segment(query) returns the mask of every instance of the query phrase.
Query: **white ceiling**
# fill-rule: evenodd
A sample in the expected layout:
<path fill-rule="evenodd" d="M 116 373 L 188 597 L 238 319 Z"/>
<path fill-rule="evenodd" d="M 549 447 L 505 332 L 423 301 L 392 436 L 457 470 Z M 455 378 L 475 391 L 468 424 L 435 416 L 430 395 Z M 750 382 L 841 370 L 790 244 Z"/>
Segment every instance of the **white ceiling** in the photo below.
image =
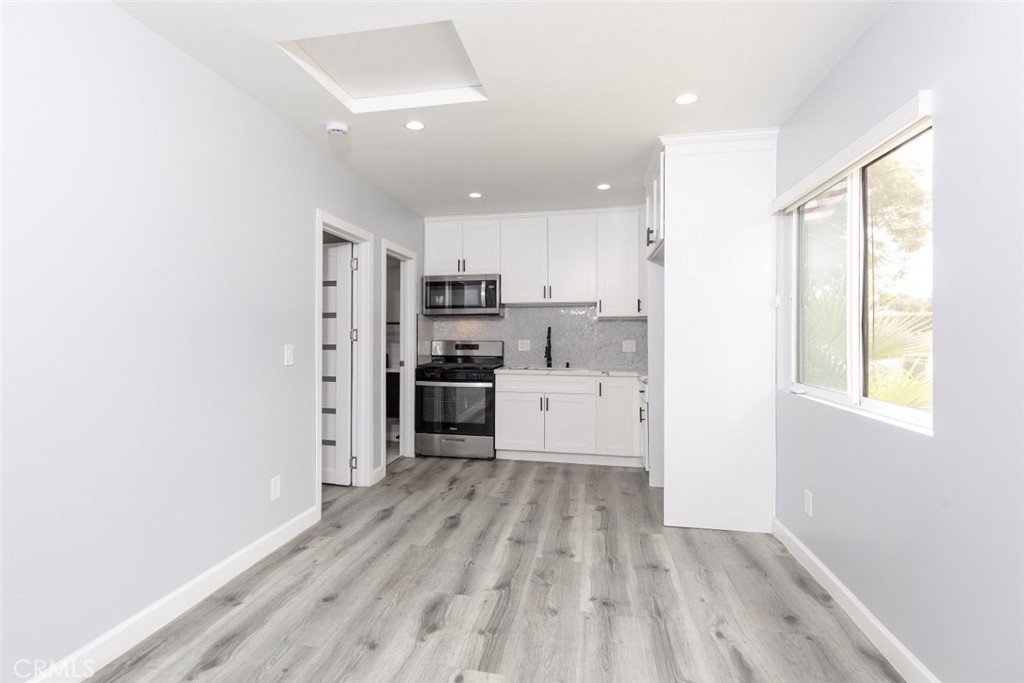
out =
<path fill-rule="evenodd" d="M 426 90 L 440 90 L 479 86 L 479 80 L 451 22 L 446 21 L 395 28 L 381 29 L 296 40 L 297 45 L 354 98 L 361 98 L 414 93 Z"/>
<path fill-rule="evenodd" d="M 480 2 L 120 2 L 121 7 L 272 110 L 415 211 L 426 216 L 604 207 L 640 203 L 641 179 L 658 135 L 780 126 L 888 4 L 884 3 Z M 352 114 L 278 46 L 278 42 L 451 20 L 489 100 L 414 109 Z M 326 136 L 323 124 L 334 119 L 350 124 L 347 137 Z M 699 103 L 683 107 L 672 101 L 685 91 L 699 94 Z M 410 132 L 402 125 L 413 118 L 427 124 L 424 131 Z M 596 192 L 597 183 L 611 183 L 610 191 Z M 471 190 L 483 193 L 483 199 L 468 199 Z"/>

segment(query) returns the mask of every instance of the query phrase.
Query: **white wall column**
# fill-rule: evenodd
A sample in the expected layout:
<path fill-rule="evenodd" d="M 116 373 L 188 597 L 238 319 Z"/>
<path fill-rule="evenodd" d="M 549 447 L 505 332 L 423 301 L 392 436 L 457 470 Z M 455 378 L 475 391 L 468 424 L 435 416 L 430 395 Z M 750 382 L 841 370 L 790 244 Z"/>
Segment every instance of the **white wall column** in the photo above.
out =
<path fill-rule="evenodd" d="M 774 514 L 775 463 L 774 458 L 774 246 L 771 204 L 775 190 L 776 133 L 775 129 L 665 137 L 665 261 L 664 290 L 665 380 L 664 451 L 665 521 L 666 525 L 762 532 L 769 532 Z"/>

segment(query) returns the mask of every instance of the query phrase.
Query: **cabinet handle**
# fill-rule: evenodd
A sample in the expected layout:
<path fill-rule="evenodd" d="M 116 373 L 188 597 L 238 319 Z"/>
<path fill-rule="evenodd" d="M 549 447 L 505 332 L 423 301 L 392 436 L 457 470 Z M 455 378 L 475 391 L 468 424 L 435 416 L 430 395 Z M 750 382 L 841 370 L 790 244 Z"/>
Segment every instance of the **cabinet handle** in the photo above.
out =
<path fill-rule="evenodd" d="M 545 397 L 545 406 L 544 410 L 547 411 L 549 411 L 549 398 L 547 397 Z"/>
<path fill-rule="evenodd" d="M 602 312 L 602 300 L 599 299 L 598 304 L 598 311 L 599 313 Z"/>
<path fill-rule="evenodd" d="M 599 382 L 599 397 L 603 396 L 602 391 L 603 391 L 601 382 Z"/>
<path fill-rule="evenodd" d="M 553 298 L 553 288 L 550 284 L 548 287 L 548 298 L 551 299 Z"/>
<path fill-rule="evenodd" d="M 644 408 L 640 406 L 639 411 L 639 419 L 642 424 L 644 421 Z"/>
<path fill-rule="evenodd" d="M 653 242 L 652 237 L 653 233 L 653 229 L 651 228 L 647 228 L 646 233 L 646 246 L 650 246 Z"/>
<path fill-rule="evenodd" d="M 637 312 L 640 313 L 642 309 L 641 304 L 641 299 L 638 298 L 637 301 Z"/>
<path fill-rule="evenodd" d="M 539 409 L 542 411 L 544 410 L 544 399 L 542 395 L 539 399 L 540 403 Z"/>
<path fill-rule="evenodd" d="M 462 259 L 462 272 L 466 273 L 466 260 L 464 259 Z"/>
<path fill-rule="evenodd" d="M 461 259 L 457 259 L 457 272 L 461 272 Z"/>

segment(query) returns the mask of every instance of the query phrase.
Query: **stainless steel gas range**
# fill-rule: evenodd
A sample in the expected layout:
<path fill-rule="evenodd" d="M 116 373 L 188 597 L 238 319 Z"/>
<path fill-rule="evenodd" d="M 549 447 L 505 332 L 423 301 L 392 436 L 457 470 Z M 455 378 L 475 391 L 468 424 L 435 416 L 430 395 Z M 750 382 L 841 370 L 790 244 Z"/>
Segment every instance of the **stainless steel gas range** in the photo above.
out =
<path fill-rule="evenodd" d="M 495 458 L 494 439 L 495 411 L 494 370 L 503 365 L 503 341 L 454 341 L 436 340 L 431 343 L 431 361 L 416 367 L 416 422 L 415 453 L 419 455 L 490 459 Z"/>

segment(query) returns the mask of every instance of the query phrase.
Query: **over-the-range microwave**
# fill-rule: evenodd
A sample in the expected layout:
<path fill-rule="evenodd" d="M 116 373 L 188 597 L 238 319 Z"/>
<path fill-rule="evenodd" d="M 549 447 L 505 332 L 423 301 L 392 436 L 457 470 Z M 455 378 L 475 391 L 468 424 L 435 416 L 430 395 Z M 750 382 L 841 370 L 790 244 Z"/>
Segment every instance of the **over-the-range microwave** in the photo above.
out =
<path fill-rule="evenodd" d="M 424 277 L 424 301 L 423 314 L 429 316 L 500 315 L 500 275 L 458 275 L 428 276 Z"/>

